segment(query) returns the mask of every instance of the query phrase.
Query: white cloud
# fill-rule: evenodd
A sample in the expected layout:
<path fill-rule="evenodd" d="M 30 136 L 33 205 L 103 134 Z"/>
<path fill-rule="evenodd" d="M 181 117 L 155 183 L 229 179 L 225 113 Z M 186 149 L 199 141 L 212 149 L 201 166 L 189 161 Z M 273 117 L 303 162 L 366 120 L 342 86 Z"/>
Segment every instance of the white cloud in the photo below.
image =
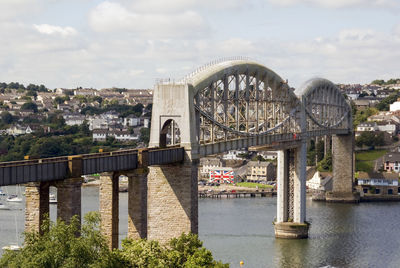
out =
<path fill-rule="evenodd" d="M 136 13 L 118 3 L 106 1 L 97 6 L 95 9 L 90 12 L 89 18 L 89 22 L 92 28 L 96 31 L 102 33 L 122 32 L 135 34 L 141 36 L 165 38 L 180 36 L 181 37 L 189 37 L 198 36 L 202 34 L 207 30 L 207 26 L 203 18 L 196 12 L 188 10 L 172 14 L 166 13 L 156 14 L 158 13 Z"/>
<path fill-rule="evenodd" d="M 60 35 L 65 37 L 68 36 L 77 34 L 77 32 L 74 28 L 67 26 L 68 27 L 63 27 L 46 24 L 36 25 L 35 23 L 33 26 L 39 33 L 49 35 Z"/>
<path fill-rule="evenodd" d="M 378 7 L 389 8 L 400 7 L 400 3 L 396 0 L 267 0 L 271 3 L 276 5 L 285 6 L 300 5 L 304 4 L 313 6 L 317 6 L 325 8 L 335 8 L 358 7 Z"/>

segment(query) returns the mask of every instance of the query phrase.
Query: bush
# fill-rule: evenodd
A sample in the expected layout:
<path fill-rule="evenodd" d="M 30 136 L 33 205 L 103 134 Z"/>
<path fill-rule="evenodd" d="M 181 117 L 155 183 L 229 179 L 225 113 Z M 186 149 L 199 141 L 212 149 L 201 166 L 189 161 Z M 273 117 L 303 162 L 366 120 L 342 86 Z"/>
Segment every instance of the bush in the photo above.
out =
<path fill-rule="evenodd" d="M 197 235 L 191 234 L 183 234 L 178 238 L 172 239 L 166 246 L 162 246 L 159 242 L 155 241 L 125 239 L 122 243 L 122 249 L 109 250 L 105 237 L 101 235 L 99 227 L 100 217 L 99 212 L 89 212 L 85 217 L 81 230 L 78 217 L 72 218 L 71 223 L 67 224 L 59 220 L 55 223 L 45 219 L 42 230 L 44 235 L 40 235 L 36 232 L 25 233 L 25 244 L 21 251 L 17 252 L 11 251 L 6 251 L 0 261 L 0 267 L 91 267 L 95 268 L 124 267 L 230 267 L 214 260 L 210 251 L 204 248 Z"/>

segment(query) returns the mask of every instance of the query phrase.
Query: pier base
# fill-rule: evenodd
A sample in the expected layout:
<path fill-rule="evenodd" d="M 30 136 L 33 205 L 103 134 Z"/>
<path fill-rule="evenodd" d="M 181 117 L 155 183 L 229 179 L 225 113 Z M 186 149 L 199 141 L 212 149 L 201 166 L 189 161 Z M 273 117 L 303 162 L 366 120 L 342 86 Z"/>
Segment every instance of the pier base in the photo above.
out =
<path fill-rule="evenodd" d="M 295 239 L 308 238 L 309 223 L 300 223 L 286 222 L 282 222 L 280 223 L 276 223 L 274 224 L 275 232 L 275 237 L 278 238 L 291 239 Z"/>
<path fill-rule="evenodd" d="M 343 192 L 345 193 L 337 192 L 327 192 L 326 195 L 326 202 L 337 203 L 359 203 L 360 201 L 360 194 L 357 192 Z"/>

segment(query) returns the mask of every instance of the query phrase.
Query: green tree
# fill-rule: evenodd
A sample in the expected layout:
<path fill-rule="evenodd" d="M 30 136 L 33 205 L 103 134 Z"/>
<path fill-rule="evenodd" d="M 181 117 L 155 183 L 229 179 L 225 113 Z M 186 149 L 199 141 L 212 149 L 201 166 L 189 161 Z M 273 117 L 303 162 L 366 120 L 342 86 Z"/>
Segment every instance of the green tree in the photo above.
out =
<path fill-rule="evenodd" d="M 148 128 L 141 128 L 140 131 L 140 141 L 145 142 L 143 143 L 147 144 L 149 143 L 150 135 L 150 129 Z"/>
<path fill-rule="evenodd" d="M 398 94 L 396 93 L 394 93 L 390 95 L 382 100 L 377 104 L 376 108 L 381 111 L 388 111 L 389 109 L 390 104 L 394 103 L 397 99 L 398 98 Z"/>
<path fill-rule="evenodd" d="M 320 161 L 317 165 L 317 169 L 320 171 L 332 171 L 332 156 L 331 152 L 328 152 L 325 158 Z"/>
<path fill-rule="evenodd" d="M 383 80 L 375 80 L 371 82 L 371 84 L 382 85 L 386 84 L 385 83 L 385 81 Z"/>
<path fill-rule="evenodd" d="M 24 103 L 21 107 L 22 110 L 33 110 L 35 114 L 36 113 L 38 112 L 38 110 L 37 105 L 35 103 L 31 102 L 28 102 Z"/>
<path fill-rule="evenodd" d="M 14 118 L 9 112 L 5 111 L 1 113 L 1 119 L 3 124 L 11 124 L 14 120 Z"/>
<path fill-rule="evenodd" d="M 0 267 L 98 267 L 103 263 L 107 263 L 107 260 L 111 260 L 111 253 L 107 246 L 105 239 L 101 234 L 99 228 L 100 217 L 99 213 L 91 212 L 86 215 L 81 230 L 78 217 L 73 217 L 69 225 L 59 220 L 55 224 L 46 219 L 42 227 L 43 235 L 36 233 L 25 233 L 25 244 L 21 251 L 17 252 L 11 251 L 6 251 L 0 261 Z M 80 232 L 79 238 L 75 235 Z"/>

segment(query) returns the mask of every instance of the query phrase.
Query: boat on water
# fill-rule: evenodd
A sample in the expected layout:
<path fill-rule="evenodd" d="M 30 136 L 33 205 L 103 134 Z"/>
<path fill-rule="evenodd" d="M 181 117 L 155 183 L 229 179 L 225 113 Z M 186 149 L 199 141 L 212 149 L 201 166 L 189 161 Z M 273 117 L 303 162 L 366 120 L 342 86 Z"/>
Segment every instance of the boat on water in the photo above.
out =
<path fill-rule="evenodd" d="M 22 198 L 17 195 L 11 194 L 13 195 L 9 195 L 6 200 L 8 202 L 22 202 Z"/>
<path fill-rule="evenodd" d="M 6 196 L 6 192 L 5 194 L 2 188 L 0 188 L 0 196 Z"/>
<path fill-rule="evenodd" d="M 6 205 L 2 203 L 0 203 L 0 210 L 10 210 L 10 208 Z"/>
<path fill-rule="evenodd" d="M 17 245 L 8 245 L 10 246 L 5 246 L 1 248 L 4 250 L 17 251 L 21 250 L 21 247 Z"/>
<path fill-rule="evenodd" d="M 56 204 L 57 203 L 57 199 L 55 195 L 53 194 L 49 194 L 49 203 L 52 204 Z"/>

